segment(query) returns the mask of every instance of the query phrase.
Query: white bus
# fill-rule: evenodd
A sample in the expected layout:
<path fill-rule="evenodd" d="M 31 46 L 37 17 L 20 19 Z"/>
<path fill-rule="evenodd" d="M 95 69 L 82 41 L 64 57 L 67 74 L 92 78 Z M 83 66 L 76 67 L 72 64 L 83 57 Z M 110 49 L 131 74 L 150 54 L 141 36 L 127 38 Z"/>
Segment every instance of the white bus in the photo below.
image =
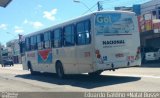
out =
<path fill-rule="evenodd" d="M 122 11 L 99 11 L 101 12 L 96 12 L 62 23 L 37 32 L 32 33 L 28 35 L 24 36 L 25 40 L 24 45 L 21 46 L 25 49 L 23 58 L 23 70 L 30 70 L 32 74 L 39 72 L 56 73 L 61 79 L 64 75 L 68 74 L 72 74 L 89 73 L 89 75 L 100 75 L 102 71 L 109 70 L 114 70 L 120 68 L 124 68 L 134 66 L 141 66 L 140 47 L 140 40 L 138 28 L 137 18 L 135 13 Z"/>

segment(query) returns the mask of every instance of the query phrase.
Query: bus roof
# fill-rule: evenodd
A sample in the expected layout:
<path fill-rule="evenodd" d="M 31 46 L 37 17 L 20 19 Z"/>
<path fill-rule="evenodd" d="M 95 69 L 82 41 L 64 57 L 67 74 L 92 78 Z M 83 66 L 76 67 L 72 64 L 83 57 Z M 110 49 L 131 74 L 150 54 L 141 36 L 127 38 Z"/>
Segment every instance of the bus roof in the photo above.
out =
<path fill-rule="evenodd" d="M 75 20 L 82 19 L 85 17 L 87 17 L 100 13 L 105 13 L 103 12 L 108 13 L 116 13 L 114 12 L 119 13 L 133 14 L 136 14 L 133 12 L 127 11 L 113 10 L 104 10 L 102 11 L 97 11 L 87 14 L 80 16 L 76 18 L 70 19 L 64 22 L 62 22 L 58 24 L 56 24 L 47 28 L 34 32 L 31 33 L 24 36 L 24 38 L 27 37 L 33 36 L 39 34 L 44 33 L 51 30 L 52 29 L 53 29 L 57 28 L 62 27 L 66 24 L 69 24 L 75 21 Z"/>

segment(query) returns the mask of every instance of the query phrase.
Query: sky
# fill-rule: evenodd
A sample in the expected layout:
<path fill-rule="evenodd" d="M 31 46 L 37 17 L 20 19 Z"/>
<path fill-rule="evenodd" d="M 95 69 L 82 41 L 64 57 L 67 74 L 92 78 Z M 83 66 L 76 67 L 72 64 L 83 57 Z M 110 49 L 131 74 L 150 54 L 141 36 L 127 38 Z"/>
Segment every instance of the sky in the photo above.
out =
<path fill-rule="evenodd" d="M 96 11 L 97 9 L 96 2 L 97 4 L 98 0 L 78 0 L 82 3 L 77 3 L 72 1 L 74 0 L 12 0 L 12 2 L 5 8 L 0 7 L 0 43 L 4 45 L 9 41 L 14 39 L 18 38 L 18 34 L 26 35 L 33 32 L 52 26 L 56 24 L 61 23 L 68 20 L 75 18 L 88 13 Z M 102 5 L 105 11 L 106 10 L 114 10 L 114 7 L 121 6 L 127 6 L 129 7 L 133 5 L 134 4 L 141 4 L 151 0 L 99 0 L 102 1 Z M 88 9 L 89 7 L 90 9 L 90 10 Z"/>

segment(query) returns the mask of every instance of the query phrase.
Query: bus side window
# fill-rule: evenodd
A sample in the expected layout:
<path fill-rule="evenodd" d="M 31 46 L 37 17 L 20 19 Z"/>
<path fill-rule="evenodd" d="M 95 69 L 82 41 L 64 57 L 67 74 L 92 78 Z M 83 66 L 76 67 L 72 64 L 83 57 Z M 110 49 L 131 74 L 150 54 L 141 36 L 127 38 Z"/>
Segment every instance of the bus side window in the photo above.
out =
<path fill-rule="evenodd" d="M 25 39 L 26 47 L 26 51 L 30 51 L 31 47 L 30 46 L 30 38 L 29 37 Z"/>
<path fill-rule="evenodd" d="M 31 39 L 31 50 L 36 50 L 37 49 L 36 38 L 37 40 L 36 36 L 32 36 Z"/>
<path fill-rule="evenodd" d="M 24 55 L 25 51 L 27 51 L 25 47 L 25 44 L 27 44 L 23 41 L 22 40 L 19 44 L 20 48 L 20 54 L 23 55 Z"/>
<path fill-rule="evenodd" d="M 77 31 L 77 44 L 80 45 L 86 45 L 91 43 L 90 29 L 90 21 L 88 20 L 86 21 L 85 21 L 77 23 L 76 29 Z"/>
<path fill-rule="evenodd" d="M 49 31 L 45 33 L 44 34 L 44 43 L 45 49 L 50 48 L 51 48 L 51 44 L 50 39 L 51 39 L 50 35 L 50 31 Z"/>
<path fill-rule="evenodd" d="M 38 36 L 37 34 L 37 40 L 38 50 L 44 49 L 44 44 L 43 39 L 44 41 L 44 35 L 43 34 L 39 34 Z"/>
<path fill-rule="evenodd" d="M 37 38 L 38 37 L 34 36 L 34 50 L 37 50 Z"/>
<path fill-rule="evenodd" d="M 60 29 L 56 29 L 54 32 L 54 39 L 53 37 L 54 41 L 54 46 L 53 47 L 55 48 L 62 47 L 62 37 L 63 39 L 62 34 L 62 30 Z"/>
<path fill-rule="evenodd" d="M 75 45 L 75 36 L 74 29 L 74 25 L 71 25 L 64 27 L 64 46 L 71 46 Z"/>
<path fill-rule="evenodd" d="M 52 49 L 54 46 L 54 31 L 53 29 L 50 33 L 51 45 Z"/>

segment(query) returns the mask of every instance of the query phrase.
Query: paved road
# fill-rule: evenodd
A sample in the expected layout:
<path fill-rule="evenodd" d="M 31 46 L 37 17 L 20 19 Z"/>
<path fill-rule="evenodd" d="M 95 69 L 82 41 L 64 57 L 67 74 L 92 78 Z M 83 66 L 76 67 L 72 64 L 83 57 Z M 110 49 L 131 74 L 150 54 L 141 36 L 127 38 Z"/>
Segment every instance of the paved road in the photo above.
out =
<path fill-rule="evenodd" d="M 83 91 L 118 91 L 122 92 L 135 91 L 150 91 L 154 92 L 155 91 L 159 91 L 160 93 L 160 64 L 156 65 L 152 64 L 148 64 L 147 66 L 128 68 L 116 70 L 115 72 L 110 71 L 106 71 L 102 73 L 102 76 L 98 78 L 90 77 L 89 76 L 85 74 L 81 75 L 77 75 L 69 76 L 66 79 L 62 80 L 58 79 L 55 75 L 51 74 L 43 74 L 32 76 L 29 71 L 26 71 L 22 70 L 22 65 L 16 65 L 13 67 L 6 67 L 4 68 L 0 67 L 0 92 L 3 91 L 7 91 L 20 92 L 24 91 L 25 92 L 34 92 L 32 91 L 39 92 L 49 92 L 47 91 L 55 92 L 59 92 L 59 91 L 63 92 L 67 91 L 72 92 L 72 91 L 76 92 Z"/>

